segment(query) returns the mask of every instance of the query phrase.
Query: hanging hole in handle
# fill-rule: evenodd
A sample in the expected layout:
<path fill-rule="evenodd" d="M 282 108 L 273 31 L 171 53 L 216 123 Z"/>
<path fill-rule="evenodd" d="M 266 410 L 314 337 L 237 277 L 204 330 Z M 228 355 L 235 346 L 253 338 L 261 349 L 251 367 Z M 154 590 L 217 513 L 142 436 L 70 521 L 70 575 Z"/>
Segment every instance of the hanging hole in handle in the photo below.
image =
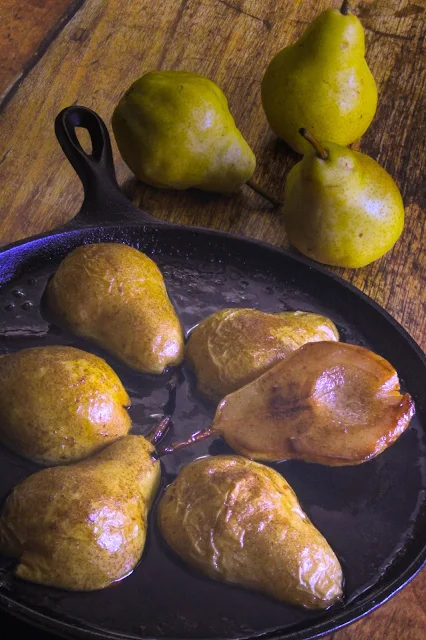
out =
<path fill-rule="evenodd" d="M 77 139 L 83 150 L 88 156 L 93 156 L 93 146 L 92 139 L 89 132 L 86 128 L 82 127 L 76 127 L 75 132 Z"/>
<path fill-rule="evenodd" d="M 112 157 L 109 136 L 105 125 L 99 116 L 88 108 L 77 106 L 65 108 L 57 117 L 55 123 L 55 128 L 56 134 L 61 145 L 71 162 L 76 161 L 75 152 L 82 158 L 89 160 L 93 163 L 112 163 Z M 88 142 L 90 136 L 91 151 L 88 154 Z"/>

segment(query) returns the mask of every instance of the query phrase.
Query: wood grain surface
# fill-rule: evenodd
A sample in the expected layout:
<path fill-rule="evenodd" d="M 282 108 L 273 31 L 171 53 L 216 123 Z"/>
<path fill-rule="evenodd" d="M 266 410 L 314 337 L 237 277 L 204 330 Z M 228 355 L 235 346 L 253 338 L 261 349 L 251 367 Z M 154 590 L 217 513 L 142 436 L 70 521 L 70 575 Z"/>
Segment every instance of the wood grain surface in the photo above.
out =
<path fill-rule="evenodd" d="M 0 243 L 10 242 L 60 225 L 75 215 L 82 202 L 82 187 L 55 140 L 53 122 L 59 110 L 74 103 L 94 108 L 109 125 L 113 108 L 130 83 L 146 71 L 157 69 L 182 69 L 202 73 L 217 82 L 226 93 L 236 122 L 258 157 L 255 180 L 282 198 L 286 174 L 299 157 L 276 139 L 267 124 L 260 102 L 260 81 L 270 59 L 282 47 L 293 42 L 322 10 L 337 4 L 329 1 L 243 0 L 170 0 L 162 3 L 151 0 L 128 1 L 108 0 L 1 0 L 0 58 L 3 62 L 0 78 L 0 94 L 4 93 L 0 126 Z M 350 4 L 365 26 L 368 62 L 379 88 L 379 107 L 372 125 L 356 147 L 372 156 L 392 174 L 401 189 L 406 209 L 405 232 L 392 251 L 373 264 L 359 270 L 334 270 L 384 306 L 426 351 L 426 27 L 426 0 L 367 0 Z M 279 212 L 247 187 L 232 196 L 154 190 L 135 181 L 113 145 L 119 182 L 134 202 L 155 216 L 175 222 L 222 229 L 287 247 L 288 243 Z M 411 584 L 387 604 L 363 620 L 330 636 L 335 640 L 423 640 L 426 636 L 426 571 L 422 572 Z"/>

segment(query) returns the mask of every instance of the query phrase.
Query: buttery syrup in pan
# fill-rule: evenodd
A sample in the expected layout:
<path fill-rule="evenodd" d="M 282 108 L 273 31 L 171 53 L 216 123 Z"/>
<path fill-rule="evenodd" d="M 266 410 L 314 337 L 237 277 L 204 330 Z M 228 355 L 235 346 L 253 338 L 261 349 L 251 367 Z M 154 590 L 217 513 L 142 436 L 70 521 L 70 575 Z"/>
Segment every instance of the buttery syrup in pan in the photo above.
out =
<path fill-rule="evenodd" d="M 321 620 L 326 613 L 306 611 L 271 600 L 256 593 L 214 582 L 191 570 L 167 549 L 156 528 L 154 504 L 144 555 L 139 565 L 130 576 L 105 590 L 88 594 L 70 593 L 24 583 L 12 577 L 13 562 L 0 556 L 0 591 L 36 609 L 66 621 L 86 627 L 99 627 L 130 637 L 160 637 L 187 638 L 244 637 L 274 629 L 297 629 L 308 620 Z M 426 488 L 424 435 L 416 416 L 406 433 L 391 447 L 376 459 L 356 467 L 332 468 L 295 461 L 271 465 L 283 474 L 294 489 L 304 509 L 338 555 L 344 569 L 346 602 L 352 600 L 373 586 L 401 555 L 410 539 Z M 48 279 L 55 267 L 51 265 L 0 289 L 0 354 L 28 347 L 55 344 L 67 344 L 91 351 L 105 358 L 120 376 L 132 399 L 133 433 L 146 434 L 163 414 L 172 414 L 173 426 L 164 443 L 186 436 L 210 424 L 215 408 L 197 397 L 193 377 L 184 366 L 155 377 L 134 372 L 99 348 L 62 330 L 50 323 L 40 303 Z M 342 340 L 375 349 L 360 319 L 347 309 L 327 300 L 322 291 L 310 291 L 273 273 L 226 264 L 172 258 L 156 253 L 152 256 L 162 269 L 169 293 L 179 315 L 186 334 L 205 316 L 223 307 L 251 307 L 269 311 L 302 309 L 326 314 L 337 324 Z M 201 455 L 230 452 L 221 439 L 204 441 L 162 459 L 162 489 L 172 480 L 181 467 Z M 13 486 L 39 468 L 0 447 L 0 500 L 4 499 Z"/>

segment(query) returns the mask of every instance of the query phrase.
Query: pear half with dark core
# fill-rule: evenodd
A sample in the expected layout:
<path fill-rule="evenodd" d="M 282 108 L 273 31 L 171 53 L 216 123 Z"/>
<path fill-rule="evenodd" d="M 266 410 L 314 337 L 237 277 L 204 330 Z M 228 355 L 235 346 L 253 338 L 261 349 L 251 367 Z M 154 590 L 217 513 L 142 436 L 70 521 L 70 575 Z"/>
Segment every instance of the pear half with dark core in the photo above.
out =
<path fill-rule="evenodd" d="M 397 372 L 384 358 L 363 347 L 337 342 L 308 343 L 292 353 L 254 381 L 224 398 L 217 409 L 212 426 L 192 436 L 189 440 L 170 446 L 159 453 L 168 453 L 209 436 L 222 436 L 235 451 L 249 458 L 268 461 L 295 459 L 332 466 L 356 465 L 375 457 L 392 444 L 406 429 L 414 412 L 414 405 L 409 393 L 401 394 Z"/>

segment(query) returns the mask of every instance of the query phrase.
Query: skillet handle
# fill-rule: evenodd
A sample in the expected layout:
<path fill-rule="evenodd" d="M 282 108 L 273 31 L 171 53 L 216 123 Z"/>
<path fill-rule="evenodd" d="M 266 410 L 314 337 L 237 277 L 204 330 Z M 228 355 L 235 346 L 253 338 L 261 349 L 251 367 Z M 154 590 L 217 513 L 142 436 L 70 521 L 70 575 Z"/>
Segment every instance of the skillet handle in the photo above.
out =
<path fill-rule="evenodd" d="M 109 134 L 105 124 L 98 114 L 90 109 L 82 106 L 71 106 L 62 110 L 55 119 L 55 133 L 63 151 L 82 182 L 84 189 L 84 199 L 82 207 L 74 220 L 82 222 L 109 222 L 130 219 L 141 221 L 154 221 L 155 219 L 145 212 L 136 208 L 124 195 L 119 188 L 116 177 Z M 81 127 L 87 130 L 90 136 L 92 145 L 92 151 L 89 155 L 82 147 L 75 132 L 76 127 Z"/>

